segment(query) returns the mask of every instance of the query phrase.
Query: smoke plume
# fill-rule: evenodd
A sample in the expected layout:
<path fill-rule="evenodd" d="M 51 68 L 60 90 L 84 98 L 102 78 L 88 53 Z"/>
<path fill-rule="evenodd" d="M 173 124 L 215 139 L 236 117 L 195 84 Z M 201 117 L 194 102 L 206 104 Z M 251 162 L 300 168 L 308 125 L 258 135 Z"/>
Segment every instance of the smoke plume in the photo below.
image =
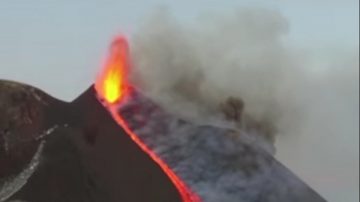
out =
<path fill-rule="evenodd" d="M 231 14 L 221 15 L 213 13 L 198 19 L 198 23 L 190 25 L 179 22 L 167 10 L 157 12 L 140 28 L 132 39 L 133 65 L 132 80 L 166 109 L 180 116 L 203 122 L 209 122 L 223 116 L 220 106 L 230 97 L 241 99 L 244 103 L 244 115 L 262 124 L 266 123 L 276 128 L 276 132 L 270 134 L 273 140 L 276 134 L 278 144 L 287 149 L 289 156 L 280 154 L 283 159 L 291 159 L 292 150 L 310 151 L 304 155 L 314 155 L 312 149 L 324 144 L 327 149 L 331 148 L 337 157 L 334 161 L 328 162 L 328 166 L 340 166 L 340 172 L 357 173 L 358 167 L 357 153 L 358 144 L 352 141 L 358 139 L 359 65 L 358 51 L 347 52 L 338 50 L 318 52 L 311 57 L 313 50 L 300 51 L 300 49 L 291 45 L 287 38 L 290 28 L 288 21 L 277 11 L 258 8 L 243 8 Z M 315 159 L 326 158 L 328 150 L 319 148 Z M 305 166 L 317 162 L 302 162 L 298 169 Z M 336 172 L 319 170 L 317 174 L 324 172 L 328 174 Z M 353 187 L 360 186 L 357 180 Z M 304 179 L 311 182 L 313 179 Z M 320 189 L 321 185 L 314 186 Z M 346 151 L 339 149 L 345 147 Z M 308 52 L 308 58 L 304 52 Z"/>

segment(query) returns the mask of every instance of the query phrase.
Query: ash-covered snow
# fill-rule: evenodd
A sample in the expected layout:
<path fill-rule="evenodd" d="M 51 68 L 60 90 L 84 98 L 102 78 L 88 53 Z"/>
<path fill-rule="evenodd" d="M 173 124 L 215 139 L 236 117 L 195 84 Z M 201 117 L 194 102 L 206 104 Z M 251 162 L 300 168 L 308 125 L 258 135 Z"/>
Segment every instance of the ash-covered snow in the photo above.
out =
<path fill-rule="evenodd" d="M 119 105 L 119 112 L 133 131 L 176 172 L 191 189 L 200 195 L 204 202 L 230 202 L 234 201 L 249 202 L 301 202 L 305 201 L 312 202 L 321 202 L 325 201 L 316 193 L 293 174 L 286 168 L 276 161 L 267 149 L 270 143 L 263 141 L 259 138 L 254 138 L 254 134 L 250 134 L 245 131 L 241 131 L 231 128 L 231 125 L 221 127 L 209 125 L 199 125 L 180 119 L 164 111 L 134 89 L 129 100 Z"/>
<path fill-rule="evenodd" d="M 42 141 L 37 150 L 35 154 L 30 162 L 24 170 L 19 174 L 18 175 L 6 180 L 0 187 L 0 202 L 4 202 L 14 194 L 20 190 L 27 182 L 28 180 L 36 170 L 37 166 L 39 165 L 42 151 L 45 141 Z"/>

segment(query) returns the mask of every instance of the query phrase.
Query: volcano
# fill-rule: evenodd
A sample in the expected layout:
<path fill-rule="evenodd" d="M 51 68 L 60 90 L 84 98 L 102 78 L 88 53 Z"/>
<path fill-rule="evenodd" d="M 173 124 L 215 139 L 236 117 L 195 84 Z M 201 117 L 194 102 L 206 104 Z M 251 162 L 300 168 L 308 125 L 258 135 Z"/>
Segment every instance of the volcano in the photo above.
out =
<path fill-rule="evenodd" d="M 232 129 L 208 125 L 200 125 L 179 118 L 172 114 L 168 113 L 126 80 L 129 66 L 128 46 L 124 37 L 117 37 L 111 45 L 109 57 L 97 79 L 96 83 L 71 103 L 67 103 L 52 97 L 38 89 L 27 85 L 8 81 L 0 81 L 0 202 L 22 201 L 31 202 L 77 202 L 81 201 L 108 202 L 231 202 L 241 201 L 246 202 L 298 202 L 302 201 L 321 202 L 326 201 L 277 161 L 271 155 L 248 139 L 246 134 L 241 134 L 239 138 L 233 138 L 231 134 L 240 132 Z"/>
<path fill-rule="evenodd" d="M 96 99 L 94 88 L 88 90 L 71 103 L 61 102 L 33 88 L 15 83 L 1 81 L 1 102 L 7 107 L 1 109 L 6 111 L 7 116 L 3 117 L 2 123 L 6 123 L 1 128 L 0 178 L 2 182 L 1 201 L 12 200 L 47 202 L 52 201 L 130 201 L 181 201 L 177 190 L 155 162 L 131 140 Z M 19 96 L 23 98 L 22 102 L 7 101 L 3 98 Z M 30 165 L 40 148 L 41 152 L 37 165 Z M 26 168 L 35 170 L 31 176 L 18 176 L 26 172 Z M 26 184 L 18 181 L 27 180 Z M 54 128 L 49 133 L 49 128 Z M 20 115 L 11 113 L 22 113 Z M 36 109 L 36 112 L 29 112 Z"/>

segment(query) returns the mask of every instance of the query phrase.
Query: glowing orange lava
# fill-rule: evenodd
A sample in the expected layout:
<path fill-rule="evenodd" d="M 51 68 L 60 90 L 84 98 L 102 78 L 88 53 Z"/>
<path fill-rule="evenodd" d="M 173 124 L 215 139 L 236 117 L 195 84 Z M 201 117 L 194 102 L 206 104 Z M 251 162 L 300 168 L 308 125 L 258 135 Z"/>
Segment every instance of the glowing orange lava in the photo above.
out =
<path fill-rule="evenodd" d="M 128 67 L 128 45 L 126 39 L 123 37 L 117 37 L 113 42 L 111 46 L 110 53 L 109 57 L 108 57 L 106 62 L 104 68 L 99 76 L 95 85 L 96 90 L 98 94 L 102 96 L 105 100 L 111 104 L 113 104 L 120 100 L 126 93 L 126 78 Z"/>
<path fill-rule="evenodd" d="M 112 44 L 110 55 L 103 71 L 97 80 L 95 87 L 97 94 L 107 102 L 107 107 L 115 121 L 121 126 L 134 142 L 156 162 L 167 175 L 180 193 L 183 202 L 201 202 L 200 198 L 187 187 L 186 185 L 163 160 L 144 143 L 129 127 L 125 120 L 122 118 L 117 109 L 117 104 L 123 100 L 128 92 L 128 86 L 126 78 L 127 69 L 129 65 L 128 62 L 128 45 L 124 37 L 117 37 Z"/>

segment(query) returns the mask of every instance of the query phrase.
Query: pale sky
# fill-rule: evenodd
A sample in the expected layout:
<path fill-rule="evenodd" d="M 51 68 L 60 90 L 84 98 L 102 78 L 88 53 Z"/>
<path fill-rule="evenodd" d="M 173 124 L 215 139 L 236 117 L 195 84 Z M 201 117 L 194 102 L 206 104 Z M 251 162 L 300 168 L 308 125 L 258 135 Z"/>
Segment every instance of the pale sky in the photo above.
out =
<path fill-rule="evenodd" d="M 2 0 L 0 4 L 0 79 L 9 79 L 31 84 L 40 88 L 56 97 L 70 101 L 88 87 L 93 81 L 101 59 L 112 36 L 120 32 L 125 33 L 130 36 L 154 9 L 161 5 L 166 5 L 179 20 L 186 22 L 194 22 L 198 16 L 205 12 L 216 11 L 224 13 L 231 12 L 241 6 L 259 6 L 276 10 L 283 14 L 288 20 L 290 25 L 289 42 L 301 48 L 312 48 L 315 53 L 316 49 L 337 48 L 351 51 L 355 51 L 359 44 L 359 0 L 264 0 L 191 0 L 174 1 L 166 0 L 133 0 L 129 1 L 121 0 L 40 0 L 14 0 L 8 1 Z M 329 186 L 319 181 L 314 182 L 315 188 L 330 201 L 354 202 L 358 201 L 358 179 L 349 183 L 345 180 L 339 184 L 346 193 L 337 193 L 336 185 Z M 314 168 L 310 165 L 298 172 L 306 179 L 310 179 Z M 294 160 L 284 159 L 284 163 L 291 168 L 297 165 Z M 343 200 L 336 196 L 342 194 Z M 327 183 L 337 184 L 333 180 Z M 279 147 L 279 152 L 283 151 Z"/>
<path fill-rule="evenodd" d="M 32 83 L 64 99 L 71 100 L 85 88 L 91 81 L 99 63 L 99 58 L 103 53 L 110 38 L 117 33 L 121 32 L 130 35 L 154 9 L 160 5 L 167 5 L 180 20 L 193 21 L 202 13 L 216 10 L 224 13 L 231 12 L 238 7 L 245 6 L 260 6 L 279 10 L 290 21 L 290 32 L 289 37 L 292 42 L 304 46 L 312 46 L 317 43 L 326 46 L 338 45 L 355 47 L 359 44 L 358 33 L 359 35 L 358 0 L 307 0 L 303 1 L 287 0 L 203 0 L 162 1 L 158 0 L 134 0 L 130 1 L 118 0 L 64 0 L 60 1 L 50 0 L 41 0 L 27 1 L 13 0 L 0 3 L 0 54 L 1 68 L 0 77 L 5 77 Z M 66 78 L 66 82 L 49 78 L 53 73 L 55 77 Z M 72 87 L 69 91 L 61 89 Z M 74 89 L 74 84 L 80 87 Z"/>

